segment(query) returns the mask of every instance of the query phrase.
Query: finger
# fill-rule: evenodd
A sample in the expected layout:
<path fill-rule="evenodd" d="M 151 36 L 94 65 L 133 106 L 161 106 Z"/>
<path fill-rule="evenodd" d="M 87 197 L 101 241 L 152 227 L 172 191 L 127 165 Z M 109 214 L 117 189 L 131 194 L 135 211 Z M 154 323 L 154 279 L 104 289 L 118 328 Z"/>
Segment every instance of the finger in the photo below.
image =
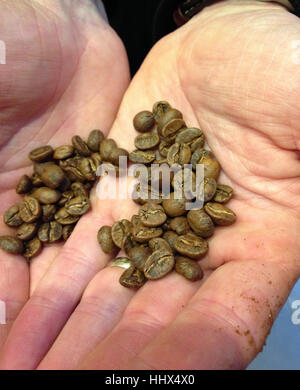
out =
<path fill-rule="evenodd" d="M 297 271 L 292 267 L 286 267 L 278 263 L 263 261 L 248 261 L 244 262 L 229 262 L 216 270 L 193 298 L 183 312 L 140 353 L 130 362 L 121 368 L 126 369 L 197 369 L 244 369 L 262 348 L 276 316 L 286 299 L 299 273 L 299 266 Z"/>
<path fill-rule="evenodd" d="M 82 358 L 108 335 L 118 322 L 133 295 L 136 294 L 134 290 L 125 288 L 119 283 L 119 279 L 124 270 L 118 267 L 107 267 L 98 273 L 88 286 L 81 300 L 57 339 L 39 366 L 38 369 L 72 369 L 76 368 Z"/>
<path fill-rule="evenodd" d="M 92 351 L 83 361 L 81 368 L 90 369 L 118 369 L 131 359 L 163 329 L 181 312 L 189 300 L 201 286 L 204 280 L 192 283 L 176 273 L 173 273 L 161 280 L 153 281 L 148 281 L 137 293 L 132 299 L 127 308 L 121 320 L 109 336 Z"/>

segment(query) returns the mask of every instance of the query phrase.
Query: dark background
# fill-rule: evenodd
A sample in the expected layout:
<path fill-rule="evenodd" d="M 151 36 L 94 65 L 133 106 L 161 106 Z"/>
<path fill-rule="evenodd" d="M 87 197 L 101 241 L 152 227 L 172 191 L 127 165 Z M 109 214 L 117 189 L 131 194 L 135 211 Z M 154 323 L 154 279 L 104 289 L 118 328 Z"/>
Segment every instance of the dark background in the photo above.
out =
<path fill-rule="evenodd" d="M 137 71 L 143 60 L 151 48 L 160 38 L 174 30 L 176 26 L 173 20 L 173 13 L 180 2 L 179 0 L 103 0 L 110 23 L 122 40 L 127 50 L 132 76 Z"/>

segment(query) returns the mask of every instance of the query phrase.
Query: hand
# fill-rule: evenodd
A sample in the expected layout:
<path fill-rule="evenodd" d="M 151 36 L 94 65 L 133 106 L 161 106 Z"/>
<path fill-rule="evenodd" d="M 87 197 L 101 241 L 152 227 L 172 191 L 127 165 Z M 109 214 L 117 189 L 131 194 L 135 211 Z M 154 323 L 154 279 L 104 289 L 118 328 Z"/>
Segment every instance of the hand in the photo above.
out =
<path fill-rule="evenodd" d="M 21 174 L 33 172 L 27 154 L 36 147 L 47 144 L 57 146 L 70 143 L 73 135 L 79 134 L 85 137 L 94 128 L 100 128 L 107 134 L 114 119 L 123 94 L 129 82 L 129 76 L 126 53 L 120 40 L 101 16 L 91 0 L 35 0 L 29 1 L 11 0 L 8 5 L 6 1 L 0 1 L 0 11 L 3 18 L 0 28 L 0 39 L 6 43 L 6 65 L 0 65 L 0 149 L 0 215 L 15 202 L 19 202 L 20 198 L 14 191 Z M 6 302 L 7 325 L 0 325 L 0 348 L 3 344 L 13 321 L 52 263 L 64 251 L 69 259 L 68 267 L 74 266 L 72 255 L 72 245 L 62 250 L 62 245 L 53 245 L 44 249 L 40 256 L 32 260 L 30 268 L 22 257 L 18 258 L 0 252 L 0 299 Z M 95 217 L 92 212 L 74 235 L 80 236 L 80 230 L 85 229 Z M 15 233 L 3 224 L 1 216 L 1 235 Z M 40 310 L 45 301 L 40 301 Z M 26 327 L 26 333 L 32 330 Z M 89 246 L 89 242 L 83 244 Z"/>
<path fill-rule="evenodd" d="M 132 150 L 134 135 L 129 122 L 137 111 L 150 108 L 155 100 L 166 99 L 184 113 L 187 124 L 203 128 L 209 145 L 224 169 L 219 182 L 231 184 L 236 194 L 228 206 L 236 212 L 238 219 L 232 227 L 218 228 L 210 243 L 209 255 L 201 261 L 206 277 L 200 282 L 191 283 L 174 273 L 159 281 L 149 282 L 135 294 L 117 284 L 122 269 L 111 267 L 103 268 L 88 284 L 88 279 L 107 263 L 109 257 L 102 254 L 96 244 L 95 233 L 101 224 L 111 224 L 115 220 L 128 217 L 137 210 L 132 203 L 99 201 L 93 206 L 100 216 L 86 232 L 71 238 L 68 246 L 77 242 L 78 252 L 63 250 L 51 266 L 17 319 L 4 350 L 2 368 L 34 368 L 44 356 L 39 369 L 78 367 L 90 369 L 222 369 L 246 367 L 261 349 L 274 320 L 299 275 L 298 242 L 300 195 L 298 150 L 299 146 L 297 86 L 300 80 L 299 67 L 295 64 L 291 42 L 300 39 L 300 22 L 279 5 L 250 2 L 242 4 L 238 2 L 226 2 L 207 8 L 186 25 L 157 43 L 127 91 L 110 135 L 122 146 Z M 56 336 L 56 341 L 45 354 Z M 22 342 L 22 351 L 17 351 Z"/>

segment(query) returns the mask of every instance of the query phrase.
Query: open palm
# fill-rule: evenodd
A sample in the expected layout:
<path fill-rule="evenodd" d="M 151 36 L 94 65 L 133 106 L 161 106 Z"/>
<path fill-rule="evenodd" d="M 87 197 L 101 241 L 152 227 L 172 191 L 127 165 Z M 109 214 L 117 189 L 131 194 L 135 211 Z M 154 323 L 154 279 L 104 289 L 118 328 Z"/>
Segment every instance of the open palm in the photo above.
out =
<path fill-rule="evenodd" d="M 117 284 L 122 269 L 105 266 L 109 260 L 96 245 L 96 232 L 100 226 L 131 215 L 136 209 L 132 201 L 110 202 L 94 199 L 92 216 L 85 216 L 63 249 L 59 252 L 16 321 L 3 350 L 2 366 L 9 368 L 71 368 L 77 367 L 107 369 L 127 368 L 154 369 L 245 368 L 261 349 L 274 320 L 299 275 L 298 241 L 300 201 L 299 129 L 300 109 L 297 97 L 300 75 L 292 43 L 300 39 L 300 22 L 280 6 L 253 2 L 227 2 L 206 9 L 185 26 L 158 43 L 151 52 L 127 91 L 115 122 L 109 136 L 115 138 L 120 146 L 132 149 L 134 136 L 130 121 L 137 111 L 150 108 L 155 100 L 166 99 L 184 113 L 187 124 L 200 127 L 205 132 L 208 143 L 223 167 L 220 182 L 231 184 L 236 194 L 230 205 L 238 217 L 237 223 L 225 229 L 219 227 L 210 242 L 210 252 L 201 262 L 206 274 L 202 281 L 191 283 L 174 273 L 159 281 L 148 282 L 136 293 Z"/>

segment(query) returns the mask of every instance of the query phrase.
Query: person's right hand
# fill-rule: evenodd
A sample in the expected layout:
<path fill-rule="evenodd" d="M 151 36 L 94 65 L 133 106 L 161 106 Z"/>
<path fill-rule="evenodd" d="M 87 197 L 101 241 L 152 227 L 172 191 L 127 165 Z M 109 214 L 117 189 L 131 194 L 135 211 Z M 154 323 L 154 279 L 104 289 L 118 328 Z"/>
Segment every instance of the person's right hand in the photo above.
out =
<path fill-rule="evenodd" d="M 12 0 L 8 1 L 0 0 L 1 23 L 0 28 L 0 39 L 6 44 L 6 64 L 0 64 L 0 216 L 8 208 L 22 199 L 14 191 L 21 174 L 33 172 L 27 153 L 36 147 L 49 144 L 55 147 L 71 143 L 72 136 L 76 134 L 86 137 L 93 128 L 100 128 L 107 135 L 114 119 L 124 92 L 130 80 L 126 53 L 120 40 L 99 13 L 92 0 Z M 31 261 L 30 269 L 22 257 L 11 256 L 0 250 L 0 299 L 6 303 L 6 325 L 0 324 L 0 349 L 5 340 L 12 323 L 42 277 L 61 249 L 62 245 L 53 245 L 44 249 L 41 255 Z M 65 274 L 64 285 L 75 283 L 62 265 L 70 269 L 80 268 L 80 255 L 90 243 L 88 239 L 83 239 L 75 257 L 71 244 L 61 256 L 66 260 L 58 265 L 59 273 Z M 89 212 L 89 216 L 74 235 L 80 238 L 93 219 L 96 227 L 98 217 Z M 53 295 L 46 298 L 34 297 L 36 308 L 49 305 Z M 0 235 L 15 233 L 5 226 L 1 216 Z M 89 268 L 87 280 L 97 267 Z M 65 296 L 55 297 L 61 301 L 67 298 L 67 291 Z M 27 328 L 26 332 L 30 333 L 33 329 Z"/>

